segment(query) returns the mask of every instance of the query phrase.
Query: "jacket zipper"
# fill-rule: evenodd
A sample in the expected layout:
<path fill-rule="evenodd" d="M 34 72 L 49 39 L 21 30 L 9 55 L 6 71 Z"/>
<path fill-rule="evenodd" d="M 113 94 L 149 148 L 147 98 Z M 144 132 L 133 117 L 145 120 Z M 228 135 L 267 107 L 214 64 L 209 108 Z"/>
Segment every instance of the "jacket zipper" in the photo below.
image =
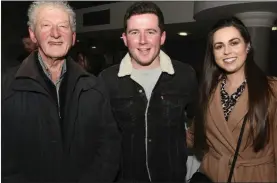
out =
<path fill-rule="evenodd" d="M 148 109 L 151 98 L 152 95 L 151 94 L 149 101 L 148 99 L 145 113 L 145 147 L 146 151 L 145 149 L 146 155 L 146 166 L 148 175 L 150 182 L 152 182 L 151 175 L 148 162 L 148 117 L 147 119 L 148 113 Z"/>

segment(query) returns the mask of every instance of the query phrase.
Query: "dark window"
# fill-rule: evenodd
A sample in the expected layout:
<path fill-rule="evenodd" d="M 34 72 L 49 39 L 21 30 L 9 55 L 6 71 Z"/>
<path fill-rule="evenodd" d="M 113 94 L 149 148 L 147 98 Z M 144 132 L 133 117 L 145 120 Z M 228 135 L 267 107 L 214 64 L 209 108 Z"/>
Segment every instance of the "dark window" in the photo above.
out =
<path fill-rule="evenodd" d="M 92 26 L 99 25 L 110 24 L 110 9 L 106 10 L 99 11 L 93 12 L 91 12 L 83 14 L 83 26 Z"/>

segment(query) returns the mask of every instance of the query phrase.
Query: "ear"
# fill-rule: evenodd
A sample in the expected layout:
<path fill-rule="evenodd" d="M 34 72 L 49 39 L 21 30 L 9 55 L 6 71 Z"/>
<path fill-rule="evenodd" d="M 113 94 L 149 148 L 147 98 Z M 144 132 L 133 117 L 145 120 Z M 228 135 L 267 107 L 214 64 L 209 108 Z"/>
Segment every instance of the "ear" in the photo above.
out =
<path fill-rule="evenodd" d="M 28 31 L 29 29 L 29 34 L 30 38 L 33 42 L 37 44 L 37 40 L 35 34 L 35 33 L 29 26 Z"/>
<path fill-rule="evenodd" d="M 127 37 L 125 32 L 122 33 L 122 38 L 126 47 L 128 47 L 127 41 Z"/>
<path fill-rule="evenodd" d="M 75 44 L 76 38 L 76 32 L 73 32 L 72 35 L 72 46 L 76 45 Z"/>
<path fill-rule="evenodd" d="M 250 43 L 248 43 L 246 49 L 247 54 L 249 51 L 250 51 L 251 47 Z"/>
<path fill-rule="evenodd" d="M 161 45 L 163 45 L 165 43 L 166 37 L 166 33 L 167 32 L 163 31 L 161 36 L 161 40 L 159 41 L 161 41 Z"/>

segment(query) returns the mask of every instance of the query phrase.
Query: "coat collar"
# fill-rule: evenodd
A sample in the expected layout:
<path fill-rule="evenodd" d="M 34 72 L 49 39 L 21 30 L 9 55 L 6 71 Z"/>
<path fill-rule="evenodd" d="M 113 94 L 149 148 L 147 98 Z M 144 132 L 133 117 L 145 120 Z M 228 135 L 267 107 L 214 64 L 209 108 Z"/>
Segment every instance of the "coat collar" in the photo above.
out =
<path fill-rule="evenodd" d="M 37 83 L 42 86 L 46 89 L 47 88 L 45 84 L 45 82 L 39 69 L 38 52 L 36 51 L 32 53 L 23 61 L 15 75 L 15 81 L 19 80 L 19 82 L 21 78 L 26 78 L 34 80 Z M 68 80 L 70 81 L 70 85 L 69 86 L 71 90 L 73 90 L 78 79 L 79 78 L 83 76 L 89 76 L 91 75 L 84 70 L 76 63 L 69 57 L 67 57 L 66 60 L 68 76 Z M 13 87 L 14 89 L 23 90 L 34 90 L 27 85 L 19 84 L 18 84 L 14 84 Z M 32 86 L 34 86 L 33 83 Z M 38 89 L 39 88 L 35 89 L 38 90 Z"/>
<path fill-rule="evenodd" d="M 122 60 L 119 67 L 118 77 L 123 77 L 127 75 L 131 75 L 133 66 L 132 68 L 131 58 L 129 53 L 128 52 Z M 162 72 L 165 72 L 171 75 L 175 74 L 174 73 L 174 69 L 172 63 L 172 62 L 169 56 L 161 50 L 159 55 L 160 59 L 160 65 Z"/>
<path fill-rule="evenodd" d="M 32 52 L 22 63 L 16 74 L 15 78 L 22 77 L 28 77 L 34 79 L 41 75 L 40 74 L 37 66 L 38 58 L 38 51 L 34 51 L 36 52 Z M 75 75 L 79 76 L 84 75 L 89 75 L 88 73 L 81 68 L 78 64 L 73 61 L 71 57 L 67 57 L 66 59 L 67 63 L 65 63 L 71 66 L 70 69 L 75 71 Z"/>
<path fill-rule="evenodd" d="M 232 133 L 239 123 L 242 123 L 243 119 L 246 114 L 248 110 L 248 88 L 246 84 L 245 89 L 239 98 L 233 109 L 233 110 L 230 114 L 228 122 L 227 123 L 224 117 L 224 114 L 221 101 L 220 90 L 220 84 L 218 84 L 215 91 L 212 96 L 210 100 L 210 102 L 209 113 L 212 118 L 212 120 L 214 124 L 220 132 L 225 139 L 229 144 L 232 149 L 231 151 L 234 151 L 236 147 L 236 140 L 233 136 Z"/>

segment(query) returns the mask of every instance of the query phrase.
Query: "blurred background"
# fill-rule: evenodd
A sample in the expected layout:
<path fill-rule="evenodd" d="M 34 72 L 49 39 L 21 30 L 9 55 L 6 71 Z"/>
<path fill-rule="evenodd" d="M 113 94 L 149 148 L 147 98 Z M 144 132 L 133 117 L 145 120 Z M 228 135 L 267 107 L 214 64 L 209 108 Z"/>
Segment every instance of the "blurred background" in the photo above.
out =
<path fill-rule="evenodd" d="M 277 76 L 277 1 L 204 1 L 180 1 L 166 2 L 158 1 L 157 4 L 164 13 L 166 34 L 167 36 L 165 44 L 162 49 L 172 58 L 189 64 L 195 69 L 198 77 L 200 73 L 204 58 L 207 33 L 211 27 L 218 19 L 229 16 L 236 16 L 242 20 L 250 32 L 255 53 L 255 60 L 262 70 L 269 75 Z M 112 65 L 119 63 L 127 51 L 121 38 L 123 30 L 123 19 L 126 9 L 134 2 L 106 1 L 70 1 L 70 5 L 75 9 L 77 22 L 77 41 L 75 46 L 71 49 L 70 54 L 75 60 L 82 60 L 87 70 L 96 76 L 104 69 Z M 1 1 L 2 28 L 1 33 L 1 69 L 2 73 L 8 69 L 19 64 L 28 54 L 24 48 L 22 38 L 28 37 L 27 16 L 27 11 L 28 7 L 31 2 L 15 2 Z M 189 156 L 187 163 L 188 168 L 187 179 L 198 169 L 200 162 L 193 156 Z"/>
<path fill-rule="evenodd" d="M 277 2 L 247 1 L 234 2 L 228 1 L 186 1 L 164 2 L 159 1 L 157 2 L 164 14 L 166 26 L 167 39 L 163 49 L 172 58 L 190 64 L 196 71 L 199 74 L 203 62 L 206 44 L 207 32 L 216 20 L 223 17 L 232 15 L 237 16 L 246 24 L 252 36 L 256 60 L 258 64 L 267 74 L 277 76 L 277 33 L 276 29 L 277 23 Z M 125 11 L 133 2 L 107 1 L 70 1 L 70 5 L 75 9 L 77 17 L 77 44 L 71 49 L 70 53 L 73 58 L 77 59 L 80 52 L 86 55 L 89 71 L 96 75 L 102 70 L 112 65 L 119 63 L 122 57 L 126 54 L 127 50 L 123 43 L 121 36 L 123 29 L 123 19 Z M 1 35 L 2 46 L 1 55 L 1 68 L 2 72 L 11 67 L 18 64 L 18 56 L 24 52 L 22 41 L 22 37 L 28 35 L 27 20 L 27 11 L 28 7 L 31 2 L 15 2 L 1 1 L 2 26 Z"/>

